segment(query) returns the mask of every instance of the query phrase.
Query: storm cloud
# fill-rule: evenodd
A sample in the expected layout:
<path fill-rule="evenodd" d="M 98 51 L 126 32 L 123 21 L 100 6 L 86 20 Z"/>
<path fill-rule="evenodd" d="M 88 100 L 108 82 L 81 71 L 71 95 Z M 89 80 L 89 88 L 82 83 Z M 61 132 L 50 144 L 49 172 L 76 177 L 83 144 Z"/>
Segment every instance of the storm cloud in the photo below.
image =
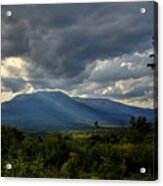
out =
<path fill-rule="evenodd" d="M 31 58 L 35 64 L 44 68 L 50 73 L 55 75 L 69 77 L 76 76 L 84 70 L 87 63 L 90 63 L 97 58 L 104 59 L 108 57 L 117 56 L 135 51 L 142 51 L 149 48 L 151 44 L 153 23 L 151 19 L 152 9 L 152 3 L 104 3 L 100 4 L 77 4 L 53 5 L 3 6 L 2 9 L 2 57 L 10 56 L 25 55 Z M 143 15 L 139 14 L 139 10 L 142 6 L 147 8 L 150 13 Z M 13 12 L 13 16 L 6 18 L 5 13 L 8 9 Z"/>
<path fill-rule="evenodd" d="M 7 58 L 14 57 L 23 59 L 27 65 L 22 67 L 26 73 L 26 78 L 19 74 L 10 81 L 3 76 L 2 83 L 13 91 L 19 90 L 19 86 L 15 88 L 10 88 L 15 86 L 16 77 L 18 79 L 17 83 L 23 84 L 24 83 L 29 84 L 35 89 L 52 89 L 59 88 L 78 93 L 84 92 L 90 96 L 95 96 L 93 90 L 88 90 L 88 87 L 96 87 L 97 91 L 100 87 L 104 88 L 108 82 L 114 86 L 116 82 L 121 80 L 136 79 L 152 75 L 152 72 L 146 69 L 146 64 L 149 60 L 148 56 L 152 49 L 153 23 L 154 15 L 153 2 L 140 2 L 126 3 L 103 3 L 71 4 L 31 5 L 8 5 L 2 6 L 2 61 L 5 61 Z M 147 13 L 142 15 L 139 11 L 141 7 L 147 8 Z M 12 11 L 12 17 L 6 17 L 6 10 Z M 6 71 L 11 74 L 11 68 L 8 67 Z M 135 98 L 135 92 L 131 92 Z M 138 94 L 143 93 L 137 90 Z M 96 69 L 100 66 L 100 70 Z M 3 66 L 6 69 L 4 62 Z M 12 82 L 14 86 L 11 86 Z"/>

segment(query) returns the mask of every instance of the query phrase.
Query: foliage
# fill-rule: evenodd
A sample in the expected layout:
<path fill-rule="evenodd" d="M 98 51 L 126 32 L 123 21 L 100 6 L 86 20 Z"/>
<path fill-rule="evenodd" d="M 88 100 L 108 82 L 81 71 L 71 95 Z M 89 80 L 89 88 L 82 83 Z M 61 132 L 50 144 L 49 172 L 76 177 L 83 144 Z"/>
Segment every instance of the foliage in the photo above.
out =
<path fill-rule="evenodd" d="M 93 130 L 67 131 L 61 132 L 53 131 L 43 136 L 37 134 L 32 137 L 34 135 L 26 135 L 21 131 L 15 128 L 2 126 L 2 176 L 11 177 L 34 177 L 69 178 L 105 179 L 124 179 L 153 180 L 156 178 L 153 174 L 154 164 L 153 166 L 154 152 L 154 148 L 153 129 L 152 124 L 146 121 L 146 118 L 140 117 L 136 119 L 132 117 L 131 119 L 129 128 L 97 129 Z M 141 174 L 139 171 L 141 167 L 145 167 L 147 170 L 145 174 Z M 8 170 L 5 167 L 7 163 L 12 163 L 12 169 Z"/>

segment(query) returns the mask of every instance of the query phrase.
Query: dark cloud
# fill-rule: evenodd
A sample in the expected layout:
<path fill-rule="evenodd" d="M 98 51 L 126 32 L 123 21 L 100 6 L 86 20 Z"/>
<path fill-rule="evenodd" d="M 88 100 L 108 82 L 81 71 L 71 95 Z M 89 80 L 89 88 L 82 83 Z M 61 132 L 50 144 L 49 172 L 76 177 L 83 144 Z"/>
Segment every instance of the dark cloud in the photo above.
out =
<path fill-rule="evenodd" d="M 2 24 L 1 28 L 2 30 L 1 34 L 2 38 L 2 47 L 1 51 L 2 55 L 2 58 L 10 56 L 16 56 L 23 55 L 28 52 L 29 52 L 29 39 L 27 29 L 27 27 L 24 21 L 20 19 L 21 20 L 16 19 L 13 17 L 7 17 L 3 15 L 4 13 L 5 15 L 5 11 L 2 11 L 3 18 L 2 19 Z"/>
<path fill-rule="evenodd" d="M 151 47 L 151 40 L 153 33 L 152 15 L 153 11 L 152 2 L 148 2 L 128 3 L 121 3 L 75 4 L 37 5 L 28 5 L 2 6 L 2 56 L 12 56 L 25 55 L 30 58 L 35 67 L 39 66 L 54 76 L 59 76 L 72 79 L 71 78 L 78 75 L 84 71 L 87 64 L 92 62 L 96 59 L 102 59 L 110 57 L 118 56 L 135 51 L 142 51 Z M 5 18 L 5 11 L 9 9 L 13 12 L 13 17 L 9 18 Z M 138 10 L 142 7 L 147 8 L 147 14 L 141 15 Z"/>
<path fill-rule="evenodd" d="M 23 66 L 27 81 L 23 78 L 21 73 L 16 73 L 17 77 L 14 76 L 2 78 L 2 91 L 9 91 L 16 92 L 30 88 L 36 89 L 63 89 L 78 94 L 86 94 L 91 97 L 111 97 L 115 99 L 124 99 L 141 98 L 143 99 L 152 98 L 149 92 L 153 89 L 150 85 L 150 79 L 146 80 L 146 76 L 151 76 L 154 74 L 145 66 L 149 61 L 148 54 L 144 57 L 140 55 L 152 49 L 152 37 L 154 33 L 153 27 L 154 15 L 153 2 L 131 2 L 119 3 L 98 3 L 76 4 L 32 5 L 6 5 L 2 6 L 2 59 L 12 56 L 19 57 L 29 65 Z M 116 87 L 116 82 L 121 81 L 126 81 L 132 79 L 132 85 L 128 85 L 126 94 L 122 92 Z M 112 88 L 113 92 L 103 95 L 103 91 L 107 86 Z M 147 13 L 143 15 L 139 13 L 140 7 L 146 7 Z M 7 66 L 8 74 L 13 74 L 12 71 L 18 67 Z M 6 17 L 6 10 L 12 10 L 12 17 Z M 99 60 L 101 65 L 100 70 L 97 70 L 97 60 Z M 106 60 L 110 61 L 105 67 Z M 136 79 L 142 79 L 142 83 Z M 141 56 L 136 56 L 136 52 Z"/>
<path fill-rule="evenodd" d="M 20 78 L 2 78 L 2 92 L 5 92 L 12 91 L 13 93 L 21 91 L 25 89 L 27 85 L 27 82 Z"/>

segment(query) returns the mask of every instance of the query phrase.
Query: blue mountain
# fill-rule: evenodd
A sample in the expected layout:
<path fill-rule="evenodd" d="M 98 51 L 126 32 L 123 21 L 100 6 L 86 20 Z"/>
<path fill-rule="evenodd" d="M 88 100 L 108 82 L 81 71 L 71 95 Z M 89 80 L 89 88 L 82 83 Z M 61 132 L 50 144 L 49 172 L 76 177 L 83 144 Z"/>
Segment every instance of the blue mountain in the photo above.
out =
<path fill-rule="evenodd" d="M 2 103 L 2 124 L 14 126 L 20 128 L 33 128 L 47 130 L 55 129 L 58 130 L 86 129 L 90 128 L 94 128 L 95 121 L 98 121 L 99 125 L 103 126 L 116 125 L 128 125 L 131 116 L 145 116 L 148 120 L 153 121 L 154 119 L 154 110 L 150 109 L 139 108 L 126 105 L 106 99 L 91 99 L 93 98 L 86 99 L 73 97 L 69 97 L 68 95 L 61 92 L 36 92 L 38 93 L 26 94 L 22 94 L 17 96 L 10 101 Z"/>

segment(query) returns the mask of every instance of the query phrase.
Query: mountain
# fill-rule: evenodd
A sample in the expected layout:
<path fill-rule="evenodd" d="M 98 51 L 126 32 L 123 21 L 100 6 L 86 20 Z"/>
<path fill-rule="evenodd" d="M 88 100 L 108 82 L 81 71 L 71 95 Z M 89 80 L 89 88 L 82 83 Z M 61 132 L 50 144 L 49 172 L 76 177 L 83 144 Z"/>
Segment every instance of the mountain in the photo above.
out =
<path fill-rule="evenodd" d="M 61 92 L 36 92 L 38 93 L 26 94 L 22 94 L 17 96 L 10 101 L 2 103 L 2 124 L 6 124 L 20 128 L 34 128 L 48 130 L 54 129 L 61 130 L 81 129 L 94 128 L 95 121 L 98 121 L 99 125 L 103 126 L 110 125 L 121 125 L 123 124 L 128 125 L 131 116 L 137 116 L 141 115 L 146 116 L 148 120 L 153 121 L 154 115 L 154 111 L 150 109 L 146 109 L 135 107 L 133 107 L 119 103 L 106 99 L 87 99 L 71 97 Z"/>
<path fill-rule="evenodd" d="M 109 114 L 116 114 L 121 115 L 121 119 L 118 121 L 126 121 L 126 117 L 129 117 L 129 120 L 131 116 L 139 117 L 141 115 L 146 117 L 152 122 L 154 118 L 153 114 L 154 114 L 153 110 L 151 109 L 146 109 L 144 108 L 131 106 L 117 102 L 102 98 L 101 99 L 93 98 L 75 98 L 75 100 L 81 103 L 83 103 L 88 106 L 92 108 L 100 110 Z"/>

